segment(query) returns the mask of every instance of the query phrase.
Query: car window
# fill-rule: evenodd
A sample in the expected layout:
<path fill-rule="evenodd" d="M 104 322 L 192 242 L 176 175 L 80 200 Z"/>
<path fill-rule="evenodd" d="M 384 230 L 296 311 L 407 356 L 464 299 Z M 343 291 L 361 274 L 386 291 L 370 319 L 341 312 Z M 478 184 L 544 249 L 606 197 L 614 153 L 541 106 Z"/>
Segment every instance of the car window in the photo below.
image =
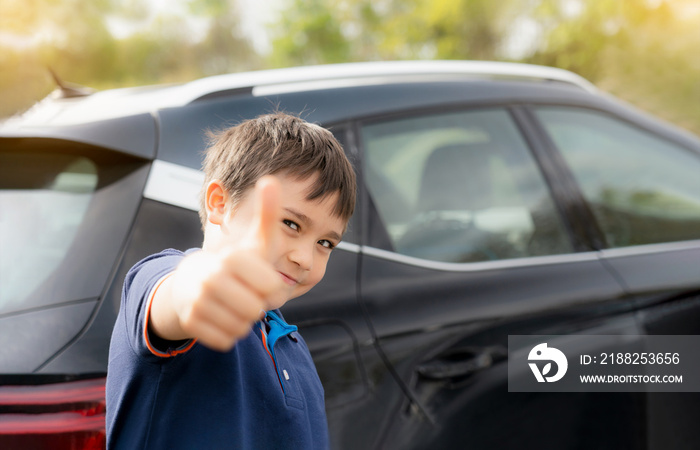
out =
<path fill-rule="evenodd" d="M 97 166 L 86 157 L 57 154 L 0 154 L 0 250 L 0 278 L 3 282 L 0 291 L 0 305 L 19 303 L 34 289 L 48 278 L 63 259 L 82 221 L 98 182 Z"/>
<path fill-rule="evenodd" d="M 5 140 L 0 148 L 0 314 L 45 307 L 68 301 L 84 301 L 97 298 L 104 289 L 141 200 L 149 165 L 139 158 L 67 141 L 49 141 L 40 139 Z M 75 273 L 80 273 L 80 282 L 75 282 Z"/>
<path fill-rule="evenodd" d="M 428 115 L 364 125 L 361 132 L 364 151 L 363 172 L 369 193 L 388 237 L 386 245 L 376 236 L 370 236 L 370 243 L 406 255 L 442 262 L 472 262 L 564 253 L 573 251 L 542 177 L 509 115 L 504 109 L 484 110 Z"/>
<path fill-rule="evenodd" d="M 617 247 L 687 240 L 700 238 L 700 159 L 699 155 L 607 115 L 587 110 L 558 107 L 537 108 L 536 113 L 572 170 L 610 246 Z"/>

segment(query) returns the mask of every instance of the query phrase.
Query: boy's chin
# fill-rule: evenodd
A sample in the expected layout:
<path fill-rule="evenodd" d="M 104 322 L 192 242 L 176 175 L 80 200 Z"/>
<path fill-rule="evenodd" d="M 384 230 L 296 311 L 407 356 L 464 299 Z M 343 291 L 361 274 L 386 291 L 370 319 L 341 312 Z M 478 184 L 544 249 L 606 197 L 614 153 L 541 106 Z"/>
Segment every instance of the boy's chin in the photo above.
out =
<path fill-rule="evenodd" d="M 274 310 L 282 307 L 289 301 L 297 297 L 290 293 L 287 293 L 268 299 L 267 306 L 267 310 Z"/>
<path fill-rule="evenodd" d="M 287 291 L 280 294 L 274 297 L 267 299 L 267 309 L 272 310 L 280 308 L 288 302 L 301 296 L 308 292 L 310 288 L 301 289 L 297 286 L 291 288 Z"/>

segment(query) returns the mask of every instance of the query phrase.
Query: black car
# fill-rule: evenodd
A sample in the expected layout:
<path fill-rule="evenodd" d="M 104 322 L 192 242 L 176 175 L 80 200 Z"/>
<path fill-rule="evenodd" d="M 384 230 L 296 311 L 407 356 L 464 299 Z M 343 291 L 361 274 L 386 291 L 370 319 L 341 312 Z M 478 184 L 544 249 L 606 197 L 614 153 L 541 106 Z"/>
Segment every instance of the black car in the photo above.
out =
<path fill-rule="evenodd" d="M 324 385 L 332 445 L 337 449 L 412 448 L 541 449 L 674 449 L 699 447 L 700 396 L 690 393 L 508 393 L 508 335 L 700 335 L 700 140 L 599 92 L 594 86 L 572 73 L 550 68 L 504 63 L 437 61 L 345 64 L 216 76 L 185 84 L 113 90 L 84 95 L 79 91 L 60 91 L 0 127 L 0 448 L 96 449 L 104 445 L 104 385 L 109 341 L 126 271 L 141 258 L 166 248 L 188 249 L 202 244 L 197 198 L 202 178 L 200 168 L 206 133 L 276 109 L 291 112 L 332 129 L 355 166 L 360 181 L 357 207 L 344 242 L 334 251 L 325 278 L 314 290 L 282 308 L 288 322 L 297 324 L 308 342 Z"/>

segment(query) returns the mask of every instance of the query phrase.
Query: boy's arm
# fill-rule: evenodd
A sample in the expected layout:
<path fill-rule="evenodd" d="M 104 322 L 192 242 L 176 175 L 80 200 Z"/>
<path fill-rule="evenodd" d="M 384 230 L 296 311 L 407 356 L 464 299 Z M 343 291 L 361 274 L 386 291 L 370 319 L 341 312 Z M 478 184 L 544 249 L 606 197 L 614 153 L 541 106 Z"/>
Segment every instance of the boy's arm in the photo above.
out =
<path fill-rule="evenodd" d="M 236 243 L 215 251 L 204 250 L 188 255 L 154 292 L 148 316 L 148 329 L 164 340 L 196 339 L 201 343 L 215 350 L 226 351 L 233 347 L 237 341 L 248 334 L 253 323 L 259 320 L 269 298 L 284 294 L 286 287 L 271 262 L 269 250 L 275 243 L 275 236 L 278 231 L 281 214 L 279 203 L 279 182 L 268 178 L 258 183 L 250 195 L 256 195 L 256 212 L 249 234 Z"/>

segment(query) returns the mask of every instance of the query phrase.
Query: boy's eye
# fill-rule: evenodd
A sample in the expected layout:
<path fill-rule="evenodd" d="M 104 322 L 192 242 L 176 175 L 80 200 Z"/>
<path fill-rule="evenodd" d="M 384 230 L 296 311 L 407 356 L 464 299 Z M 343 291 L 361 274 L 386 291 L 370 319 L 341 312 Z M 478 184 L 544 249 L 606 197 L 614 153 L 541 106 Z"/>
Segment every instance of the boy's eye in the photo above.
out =
<path fill-rule="evenodd" d="M 299 231 L 300 228 L 298 224 L 290 220 L 284 219 L 283 222 L 286 225 L 290 228 L 296 231 Z"/>
<path fill-rule="evenodd" d="M 321 240 L 317 242 L 322 245 L 324 247 L 328 249 L 332 250 L 335 246 L 331 241 L 325 240 Z"/>

